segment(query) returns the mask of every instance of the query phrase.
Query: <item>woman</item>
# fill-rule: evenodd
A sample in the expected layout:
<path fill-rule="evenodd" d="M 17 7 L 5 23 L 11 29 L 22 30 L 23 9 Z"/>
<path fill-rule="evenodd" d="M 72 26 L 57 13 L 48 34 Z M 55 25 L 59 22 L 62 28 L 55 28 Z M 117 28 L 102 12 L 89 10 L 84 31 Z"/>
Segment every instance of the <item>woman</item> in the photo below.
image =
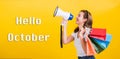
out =
<path fill-rule="evenodd" d="M 63 19 L 63 22 L 61 23 L 65 24 L 63 26 L 63 35 L 62 33 L 63 37 L 62 35 L 62 40 L 64 44 L 67 44 L 74 40 L 74 43 L 77 51 L 78 59 L 95 59 L 93 55 L 91 56 L 86 55 L 86 42 L 85 38 L 87 37 L 88 39 L 88 35 L 90 31 L 90 30 L 92 27 L 92 20 L 91 13 L 89 11 L 85 10 L 81 10 L 76 18 L 76 23 L 78 26 L 79 27 L 75 28 L 74 33 L 73 33 L 69 36 L 67 37 L 66 31 L 67 33 L 66 29 L 67 27 L 67 23 L 68 21 Z"/>

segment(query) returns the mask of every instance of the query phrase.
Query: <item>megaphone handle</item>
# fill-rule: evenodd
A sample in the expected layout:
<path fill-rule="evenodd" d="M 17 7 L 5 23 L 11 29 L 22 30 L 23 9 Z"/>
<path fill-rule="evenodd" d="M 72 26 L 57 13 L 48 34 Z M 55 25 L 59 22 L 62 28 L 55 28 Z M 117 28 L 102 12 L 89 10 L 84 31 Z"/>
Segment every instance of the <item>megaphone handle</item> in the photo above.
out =
<path fill-rule="evenodd" d="M 60 47 L 63 48 L 62 39 L 62 25 L 60 25 Z"/>

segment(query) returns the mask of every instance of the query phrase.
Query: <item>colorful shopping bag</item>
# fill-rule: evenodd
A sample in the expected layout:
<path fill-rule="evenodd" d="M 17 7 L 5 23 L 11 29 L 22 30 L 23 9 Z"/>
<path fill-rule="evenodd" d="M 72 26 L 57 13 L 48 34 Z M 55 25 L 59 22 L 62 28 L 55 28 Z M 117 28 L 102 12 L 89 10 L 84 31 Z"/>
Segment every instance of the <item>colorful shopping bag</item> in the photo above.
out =
<path fill-rule="evenodd" d="M 96 42 L 95 38 L 90 38 L 91 42 L 92 42 L 93 46 L 94 47 L 96 52 L 99 53 L 103 51 L 105 49 L 103 47 L 98 44 L 98 42 Z"/>
<path fill-rule="evenodd" d="M 95 38 L 97 38 L 101 40 L 105 40 L 106 38 L 106 29 L 96 28 L 92 28 L 91 32 L 90 33 L 90 37 Z"/>
<path fill-rule="evenodd" d="M 111 40 L 112 36 L 109 34 L 107 34 L 106 37 L 105 41 L 95 38 L 91 38 L 90 36 L 90 39 L 97 53 L 99 53 L 103 51 L 103 50 L 107 48 Z"/>
<path fill-rule="evenodd" d="M 86 49 L 87 47 L 86 52 L 87 56 L 94 55 L 96 54 L 96 52 L 92 44 L 92 43 L 88 37 L 86 37 Z"/>

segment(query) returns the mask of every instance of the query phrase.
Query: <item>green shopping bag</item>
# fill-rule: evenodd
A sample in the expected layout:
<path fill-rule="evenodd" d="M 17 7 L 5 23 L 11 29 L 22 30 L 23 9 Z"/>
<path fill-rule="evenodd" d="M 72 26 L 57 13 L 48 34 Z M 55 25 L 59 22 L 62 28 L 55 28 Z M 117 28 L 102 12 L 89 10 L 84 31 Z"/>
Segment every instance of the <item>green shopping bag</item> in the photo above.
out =
<path fill-rule="evenodd" d="M 97 38 L 91 38 L 90 36 L 90 39 L 97 53 L 99 53 L 103 51 L 103 50 L 107 48 L 111 40 L 112 36 L 109 34 L 107 34 L 106 37 L 105 41 L 101 40 Z"/>
<path fill-rule="evenodd" d="M 102 52 L 105 48 L 101 46 L 101 45 L 96 42 L 97 41 L 93 39 L 95 38 L 90 38 L 91 42 L 92 42 L 93 46 L 94 47 L 96 52 L 98 53 Z"/>

